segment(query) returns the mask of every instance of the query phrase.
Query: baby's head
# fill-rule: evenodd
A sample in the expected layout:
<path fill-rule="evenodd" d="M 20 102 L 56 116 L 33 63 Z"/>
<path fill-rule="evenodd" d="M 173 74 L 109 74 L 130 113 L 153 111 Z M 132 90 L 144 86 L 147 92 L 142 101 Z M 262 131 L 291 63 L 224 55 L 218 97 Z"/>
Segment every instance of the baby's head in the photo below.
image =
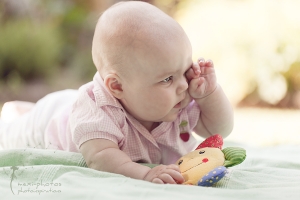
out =
<path fill-rule="evenodd" d="M 175 120 L 180 110 L 187 105 L 190 100 L 187 91 L 188 84 L 185 77 L 185 73 L 192 65 L 192 52 L 190 42 L 182 28 L 177 22 L 157 8 L 147 3 L 136 1 L 122 2 L 114 5 L 104 12 L 97 24 L 93 41 L 92 56 L 97 69 L 101 76 L 107 88 L 113 96 L 117 98 L 126 110 L 130 114 L 147 127 L 147 123 Z"/>

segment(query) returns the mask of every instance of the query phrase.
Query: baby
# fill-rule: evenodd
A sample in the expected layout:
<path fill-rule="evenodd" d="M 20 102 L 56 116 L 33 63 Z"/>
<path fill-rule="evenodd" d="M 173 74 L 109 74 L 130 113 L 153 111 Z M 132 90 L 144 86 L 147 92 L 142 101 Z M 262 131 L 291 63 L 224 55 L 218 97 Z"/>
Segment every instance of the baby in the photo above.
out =
<path fill-rule="evenodd" d="M 215 71 L 212 61 L 201 58 L 196 62 L 192 63 L 192 49 L 189 39 L 181 27 L 177 22 L 157 8 L 147 3 L 136 1 L 116 3 L 103 13 L 97 24 L 93 40 L 92 53 L 93 59 L 97 72 L 92 82 L 85 84 L 77 91 L 66 90 L 50 94 L 38 101 L 32 110 L 13 122 L 2 126 L 0 134 L 0 147 L 7 148 L 38 146 L 44 148 L 54 148 L 68 151 L 81 152 L 88 166 L 93 169 L 121 174 L 132 178 L 144 180 L 156 183 L 167 183 L 171 184 L 182 183 L 184 180 L 177 166 L 173 164 L 178 158 L 194 149 L 197 144 L 191 133 L 193 131 L 204 138 L 218 133 L 225 137 L 229 135 L 233 127 L 233 113 L 232 108 L 222 89 L 217 83 Z M 138 163 L 147 163 L 162 164 L 152 168 Z"/>

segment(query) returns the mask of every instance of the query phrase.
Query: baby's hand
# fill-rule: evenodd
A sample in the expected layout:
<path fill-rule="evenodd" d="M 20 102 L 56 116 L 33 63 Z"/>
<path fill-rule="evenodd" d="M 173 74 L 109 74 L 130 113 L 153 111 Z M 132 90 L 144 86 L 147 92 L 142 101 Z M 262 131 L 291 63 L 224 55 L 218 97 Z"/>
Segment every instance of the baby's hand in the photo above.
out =
<path fill-rule="evenodd" d="M 198 59 L 198 63 L 194 63 L 192 67 L 186 72 L 186 77 L 189 83 L 189 89 L 188 89 L 190 96 L 191 96 L 195 99 L 203 98 L 207 96 L 213 92 L 216 89 L 217 85 L 217 81 L 215 72 L 213 62 L 210 60 L 205 61 L 203 58 L 199 58 L 201 59 Z"/>
<path fill-rule="evenodd" d="M 150 170 L 144 178 L 144 180 L 155 183 L 164 184 L 168 183 L 169 184 L 179 184 L 184 182 L 184 179 L 180 172 L 180 170 L 178 166 L 174 164 L 170 164 L 172 165 L 160 165 L 155 167 Z"/>

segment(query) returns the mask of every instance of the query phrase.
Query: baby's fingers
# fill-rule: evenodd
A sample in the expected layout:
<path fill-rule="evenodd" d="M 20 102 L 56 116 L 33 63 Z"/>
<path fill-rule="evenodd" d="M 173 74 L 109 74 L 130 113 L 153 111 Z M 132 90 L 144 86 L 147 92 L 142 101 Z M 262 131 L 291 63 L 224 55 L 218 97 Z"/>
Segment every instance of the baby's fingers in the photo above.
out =
<path fill-rule="evenodd" d="M 164 181 L 159 178 L 154 178 L 152 181 L 152 183 L 160 184 L 164 184 Z"/>
<path fill-rule="evenodd" d="M 205 59 L 204 58 L 200 58 L 198 59 L 198 63 L 201 69 L 201 67 L 214 67 L 213 61 L 209 59 L 205 61 Z"/>
<path fill-rule="evenodd" d="M 171 165 L 167 165 L 167 169 L 171 169 L 176 171 L 179 172 L 180 172 L 180 169 L 178 165 L 174 164 L 169 164 Z"/>
<path fill-rule="evenodd" d="M 170 184 L 176 184 L 176 181 L 170 176 L 172 175 L 166 174 L 161 174 L 156 178 L 154 178 L 152 182 L 154 183 L 167 184 L 165 183 Z"/>
<path fill-rule="evenodd" d="M 184 179 L 182 175 L 178 166 L 174 164 L 166 166 L 165 165 L 165 169 L 161 171 L 161 173 L 157 175 L 157 177 L 153 179 L 153 181 L 151 182 L 157 183 L 174 184 L 179 184 L 184 182 Z"/>
<path fill-rule="evenodd" d="M 207 67 L 214 67 L 213 61 L 209 59 L 207 60 L 206 61 L 204 65 Z"/>
<path fill-rule="evenodd" d="M 197 63 L 193 63 L 192 67 L 189 68 L 186 73 L 186 77 L 188 81 L 188 82 L 192 79 L 197 78 L 199 77 L 201 73 L 199 64 Z"/>
<path fill-rule="evenodd" d="M 206 74 L 214 73 L 214 66 L 213 61 L 209 59 L 205 61 L 203 58 L 202 58 L 198 60 L 198 63 L 200 67 L 201 72 L 201 76 L 208 75 Z"/>
<path fill-rule="evenodd" d="M 184 182 L 184 179 L 180 173 L 176 171 L 172 170 L 173 171 L 169 171 L 165 173 L 161 174 L 156 178 L 152 182 L 161 183 L 157 178 L 160 179 L 163 183 L 168 184 L 176 184 L 180 183 L 179 184 Z"/>
<path fill-rule="evenodd" d="M 194 98 L 201 98 L 201 96 L 205 94 L 206 88 L 206 86 L 205 81 L 203 77 L 201 77 L 197 79 L 193 79 L 190 83 L 189 86 L 189 91 L 190 95 Z"/>
<path fill-rule="evenodd" d="M 167 166 L 168 170 L 168 174 L 174 179 L 176 183 L 183 183 L 184 181 L 184 179 L 182 175 L 178 166 L 174 164 L 170 165 Z"/>
<path fill-rule="evenodd" d="M 184 182 L 184 179 L 179 170 L 178 166 L 173 164 L 174 165 L 160 165 L 155 167 L 151 169 L 145 177 L 144 180 L 147 180 L 151 182 L 155 183 L 164 184 L 162 183 L 175 184 Z"/>
<path fill-rule="evenodd" d="M 180 172 L 174 171 L 174 173 L 172 175 L 173 181 L 174 179 L 176 184 L 180 184 L 184 182 L 185 181 L 184 178 Z"/>

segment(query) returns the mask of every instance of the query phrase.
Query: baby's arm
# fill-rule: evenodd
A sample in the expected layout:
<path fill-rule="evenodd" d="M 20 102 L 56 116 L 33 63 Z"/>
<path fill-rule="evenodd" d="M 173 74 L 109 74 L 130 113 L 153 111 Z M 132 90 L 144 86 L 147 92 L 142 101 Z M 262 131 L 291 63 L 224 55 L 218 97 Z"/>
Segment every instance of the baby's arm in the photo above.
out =
<path fill-rule="evenodd" d="M 97 170 L 102 171 L 121 174 L 125 176 L 137 179 L 145 180 L 150 182 L 159 183 L 166 183 L 173 184 L 185 182 L 177 165 L 160 165 L 153 168 L 152 169 L 146 166 L 136 163 L 131 160 L 127 154 L 120 150 L 118 146 L 113 142 L 109 140 L 103 139 L 95 139 L 87 141 L 81 145 L 80 150 L 89 168 Z"/>
<path fill-rule="evenodd" d="M 189 83 L 189 93 L 198 104 L 200 107 L 201 111 L 199 120 L 195 128 L 195 132 L 200 135 L 204 137 L 208 137 L 211 135 L 219 133 L 224 137 L 228 136 L 231 132 L 233 128 L 233 112 L 232 107 L 229 101 L 223 91 L 220 85 L 218 85 L 214 68 L 212 61 L 210 60 L 199 59 L 197 64 L 196 62 L 187 72 L 186 76 Z"/>

